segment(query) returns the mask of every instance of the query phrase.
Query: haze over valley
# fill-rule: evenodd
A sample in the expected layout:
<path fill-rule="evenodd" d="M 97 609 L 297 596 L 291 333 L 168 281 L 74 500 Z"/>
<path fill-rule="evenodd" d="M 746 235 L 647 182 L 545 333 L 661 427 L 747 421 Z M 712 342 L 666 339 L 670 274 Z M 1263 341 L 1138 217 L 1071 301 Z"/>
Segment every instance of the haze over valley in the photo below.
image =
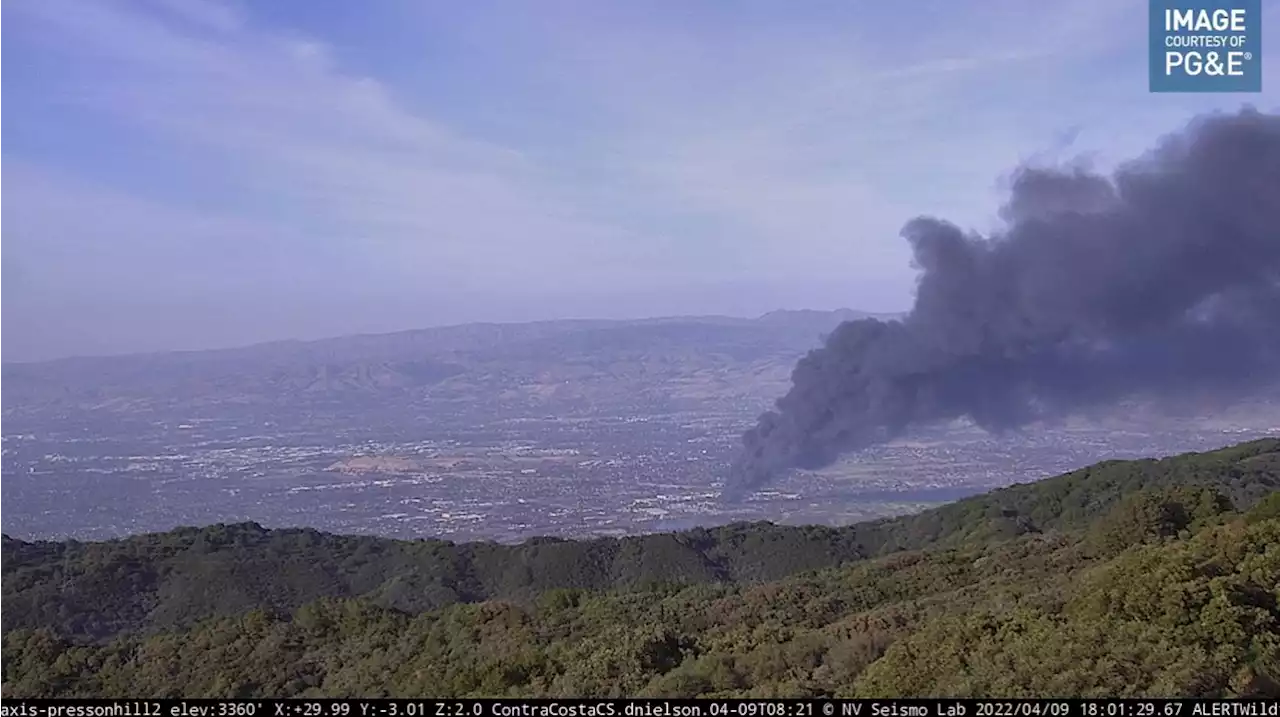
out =
<path fill-rule="evenodd" d="M 74 359 L 4 366 L 3 530 L 12 537 L 102 539 L 189 525 L 252 520 L 271 527 L 305 526 L 334 532 L 512 542 L 540 535 L 569 537 L 645 533 L 749 520 L 840 525 L 919 509 L 1003 485 L 1053 475 L 1107 458 L 1165 455 L 1280 433 L 1280 404 L 1266 396 L 1237 405 L 1193 404 L 1182 417 L 1123 405 L 1102 415 L 993 435 L 964 422 L 922 428 L 820 470 L 794 473 L 735 504 L 719 499 L 726 472 L 746 428 L 787 388 L 793 364 L 842 321 L 863 316 L 857 312 L 779 311 L 754 319 L 683 317 L 637 321 L 556 321 L 510 325 L 480 324 L 213 351 Z"/>
<path fill-rule="evenodd" d="M 906 511 L 1116 457 L 1164 455 L 1277 433 L 1279 206 L 1280 118 L 1270 98 L 1196 92 L 1153 99 L 1142 85 L 1147 7 L 1137 2 L 1027 9 L 1025 4 L 765 7 L 672 6 L 587 12 L 573 3 L 517 7 L 235 3 L 83 3 L 30 0 L 7 4 L 11 104 L 5 136 L 3 531 L 17 537 L 94 539 L 230 520 L 397 536 L 503 540 L 660 531 L 743 520 L 841 524 Z M 1092 52 L 1129 63 L 1125 72 L 1099 72 Z"/>
<path fill-rule="evenodd" d="M 501 714 L 636 712 L 614 698 L 715 698 L 710 713 L 814 706 L 779 698 L 1280 698 L 1280 96 L 1280 0 L 1223 0 L 1211 14 L 1132 0 L 848 3 L 328 2 L 321 0 L 9 0 L 5 5 L 4 249 L 0 480 L 0 693 L 11 699 L 114 697 L 128 711 L 164 698 L 224 700 L 181 709 L 270 712 L 260 698 L 302 698 L 318 709 L 396 709 L 377 698 L 403 697 Z M 965 711 L 964 703 L 868 703 L 865 714 Z M 1230 47 L 1241 73 L 1217 74 L 1201 47 Z M 1110 703 L 1026 701 L 1030 710 Z"/>

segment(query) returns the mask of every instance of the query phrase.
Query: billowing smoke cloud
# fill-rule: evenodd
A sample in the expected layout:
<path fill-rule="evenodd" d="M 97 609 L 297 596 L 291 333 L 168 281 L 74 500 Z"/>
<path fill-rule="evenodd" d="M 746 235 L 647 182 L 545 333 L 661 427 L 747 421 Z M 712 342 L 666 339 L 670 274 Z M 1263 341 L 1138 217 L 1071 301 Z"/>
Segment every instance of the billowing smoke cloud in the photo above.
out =
<path fill-rule="evenodd" d="M 747 432 L 726 486 L 727 497 L 749 492 L 786 469 L 824 467 L 842 454 L 890 439 L 912 425 L 966 417 L 995 432 L 1139 396 L 1158 401 L 1197 392 L 1249 391 L 1280 378 L 1280 116 L 1246 109 L 1238 114 L 1205 116 L 1108 177 L 1080 168 L 1024 168 L 1015 175 L 1000 234 L 981 236 L 934 218 L 916 218 L 902 230 L 921 272 L 913 311 L 901 322 L 862 320 L 843 324 L 794 368 L 791 390 Z"/>

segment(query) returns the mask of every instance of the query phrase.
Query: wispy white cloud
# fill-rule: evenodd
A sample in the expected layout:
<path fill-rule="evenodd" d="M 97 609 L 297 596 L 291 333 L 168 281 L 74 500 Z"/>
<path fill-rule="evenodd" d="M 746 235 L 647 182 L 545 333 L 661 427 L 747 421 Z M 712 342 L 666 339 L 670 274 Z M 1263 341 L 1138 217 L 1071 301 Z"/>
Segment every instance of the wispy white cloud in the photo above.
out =
<path fill-rule="evenodd" d="M 1097 28 L 1135 10 L 1141 3 L 1082 0 L 1058 8 L 1003 1 L 968 7 L 961 13 L 950 3 L 914 3 L 914 14 L 864 4 L 859 23 L 804 27 L 808 34 L 752 31 L 725 38 L 721 28 L 690 29 L 662 24 L 626 24 L 611 16 L 565 13 L 557 70 L 580 64 L 594 100 L 617 122 L 604 141 L 618 192 L 657 198 L 656 203 L 721 223 L 741 270 L 796 281 L 815 276 L 849 278 L 848 298 L 855 303 L 876 303 L 884 284 L 860 291 L 862 278 L 892 276 L 905 291 L 912 275 L 897 229 L 916 212 L 943 212 L 966 222 L 982 222 L 995 213 L 999 176 L 1076 121 L 1033 106 L 1061 77 L 1061 67 L 1111 42 Z M 942 16 L 925 20 L 930 5 Z"/>
<path fill-rule="evenodd" d="M 647 269 L 628 231 L 592 218 L 540 188 L 539 170 L 515 150 L 473 139 L 403 109 L 377 79 L 344 74 L 321 42 L 258 32 L 225 6 L 170 2 L 156 8 L 139 3 L 36 3 L 21 4 L 22 21 L 35 23 L 54 42 L 100 64 L 76 68 L 71 95 L 81 106 L 152 133 L 157 142 L 212 150 L 206 172 L 232 172 L 240 186 L 279 216 L 307 217 L 303 224 L 318 234 L 347 237 L 353 251 L 376 253 L 393 280 L 421 279 L 469 286 L 504 279 L 538 285 L 541 270 L 556 270 L 558 286 L 596 265 L 622 275 Z M 157 227 L 172 219 L 156 215 Z"/>
<path fill-rule="evenodd" d="M 891 276 L 905 289 L 911 280 L 906 247 L 895 235 L 904 221 L 919 213 L 934 213 L 985 229 L 994 223 L 1003 181 L 1019 162 L 1072 151 L 1088 151 L 1107 162 L 1144 150 L 1158 133 L 1173 130 L 1196 111 L 1239 103 L 1241 97 L 1156 97 L 1146 93 L 1146 3 L 1142 0 L 1081 0 L 1052 4 L 996 0 L 982 3 L 910 2 L 895 4 L 852 3 L 853 12 L 841 22 L 743 33 L 727 43 L 718 28 L 600 22 L 589 13 L 565 29 L 567 56 L 586 65 L 595 98 L 613 111 L 624 129 L 608 139 L 620 191 L 639 189 L 671 206 L 717 218 L 733 230 L 747 270 L 785 278 L 849 276 L 847 296 L 854 303 L 875 303 L 876 295 L 859 285 L 873 277 Z M 1070 129 L 1078 139 L 1069 149 L 1059 140 Z"/>
<path fill-rule="evenodd" d="M 312 243 L 307 235 L 285 223 L 180 207 L 85 182 L 72 176 L 13 161 L 6 161 L 3 174 L 5 208 L 4 225 L 7 258 L 23 270 L 19 285 L 6 287 L 7 291 L 21 290 L 45 296 L 92 298 L 107 285 L 116 295 L 138 292 L 161 292 L 172 296 L 207 290 L 231 291 L 239 284 L 288 275 L 294 281 L 304 279 L 309 266 L 299 262 L 294 250 Z"/>
<path fill-rule="evenodd" d="M 43 317 L 62 316 L 47 303 L 60 294 L 96 295 L 109 305 L 117 277 L 127 277 L 138 304 L 184 293 L 197 305 L 214 306 L 225 295 L 281 297 L 292 284 L 300 302 L 347 296 L 379 296 L 343 322 L 289 318 L 251 333 L 293 335 L 388 327 L 389 304 L 435 303 L 431 313 L 401 309 L 400 325 L 442 320 L 649 312 L 687 311 L 802 303 L 892 309 L 907 304 L 913 276 L 897 229 L 915 213 L 936 213 L 979 226 L 994 218 L 1001 175 L 1025 158 L 1080 149 L 1107 161 L 1133 153 L 1195 111 L 1240 102 L 1234 97 L 1156 97 L 1146 93 L 1144 0 L 1078 0 L 1050 4 L 1010 0 L 963 4 L 939 0 L 816 4 L 784 13 L 747 3 L 733 13 L 719 6 L 558 2 L 482 6 L 430 4 L 370 8 L 370 17 L 419 29 L 423 39 L 382 51 L 384 63 L 355 62 L 391 33 L 365 33 L 362 47 L 333 39 L 341 29 L 318 21 L 302 33 L 286 18 L 263 21 L 264 6 L 195 0 L 95 2 L 16 0 L 5 5 L 6 39 L 18 38 L 41 73 L 10 95 L 47 114 L 17 115 L 24 130 L 5 146 L 5 237 L 19 273 L 6 269 L 5 299 L 15 296 Z M 441 95 L 385 61 L 420 67 L 419 55 L 448 36 L 456 66 L 432 71 L 454 89 Z M 98 144 L 120 141 L 118 150 L 78 154 L 83 129 Z M 502 121 L 468 123 L 456 104 L 471 102 L 480 117 Z"/>

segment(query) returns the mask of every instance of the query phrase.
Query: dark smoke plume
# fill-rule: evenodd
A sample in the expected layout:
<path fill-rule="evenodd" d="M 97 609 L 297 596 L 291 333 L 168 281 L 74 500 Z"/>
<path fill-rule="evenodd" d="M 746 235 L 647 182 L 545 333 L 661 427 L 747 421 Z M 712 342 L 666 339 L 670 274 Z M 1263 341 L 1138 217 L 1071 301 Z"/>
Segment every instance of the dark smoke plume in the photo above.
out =
<path fill-rule="evenodd" d="M 845 453 L 890 439 L 912 425 L 967 417 L 988 430 L 1001 431 L 1134 397 L 1159 401 L 1204 391 L 1220 396 L 1255 390 L 1280 378 L 1280 116 L 1246 109 L 1238 114 L 1205 116 L 1108 177 L 1079 168 L 1024 168 L 1015 174 L 1000 233 L 983 237 L 934 218 L 916 218 L 903 227 L 920 273 L 913 311 L 901 322 L 862 320 L 844 323 L 794 368 L 791 390 L 746 435 L 724 491 L 727 497 L 743 495 L 788 469 L 823 467 Z"/>

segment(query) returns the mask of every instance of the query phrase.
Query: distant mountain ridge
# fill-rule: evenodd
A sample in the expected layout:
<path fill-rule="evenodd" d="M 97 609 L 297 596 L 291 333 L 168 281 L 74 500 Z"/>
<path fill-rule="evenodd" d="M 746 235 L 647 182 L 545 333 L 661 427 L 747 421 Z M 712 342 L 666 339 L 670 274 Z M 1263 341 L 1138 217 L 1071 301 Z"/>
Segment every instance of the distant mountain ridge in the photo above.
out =
<path fill-rule="evenodd" d="M 266 404 L 331 398 L 342 400 L 367 398 L 393 392 L 400 396 L 425 395 L 451 379 L 490 389 L 530 381 L 542 370 L 588 359 L 601 366 L 659 358 L 668 374 L 690 375 L 706 369 L 754 372 L 762 362 L 785 365 L 819 343 L 821 337 L 842 322 L 870 315 L 846 309 L 834 311 L 776 311 L 754 319 L 719 316 L 682 316 L 635 320 L 562 320 L 512 324 L 476 323 L 382 334 L 367 334 L 306 341 L 280 341 L 229 349 L 61 359 L 34 363 L 4 363 L 4 410 L 33 410 L 59 406 L 136 408 L 140 402 L 245 402 Z"/>
<path fill-rule="evenodd" d="M 844 321 L 870 317 L 892 320 L 903 317 L 902 313 L 875 313 L 843 308 L 831 310 L 796 309 L 778 309 L 753 318 L 714 314 L 700 315 L 677 315 L 635 319 L 554 319 L 524 322 L 472 322 L 377 333 L 360 333 L 313 339 L 283 339 L 222 348 L 75 356 L 37 361 L 3 362 L 4 367 L 13 367 L 92 362 L 123 362 L 169 358 L 208 358 L 257 353 L 306 354 L 338 356 L 349 350 L 365 355 L 384 350 L 398 352 L 408 348 L 453 351 L 471 350 L 499 344 L 592 329 L 607 329 L 668 324 L 719 325 L 807 325 L 820 328 L 832 327 Z"/>

